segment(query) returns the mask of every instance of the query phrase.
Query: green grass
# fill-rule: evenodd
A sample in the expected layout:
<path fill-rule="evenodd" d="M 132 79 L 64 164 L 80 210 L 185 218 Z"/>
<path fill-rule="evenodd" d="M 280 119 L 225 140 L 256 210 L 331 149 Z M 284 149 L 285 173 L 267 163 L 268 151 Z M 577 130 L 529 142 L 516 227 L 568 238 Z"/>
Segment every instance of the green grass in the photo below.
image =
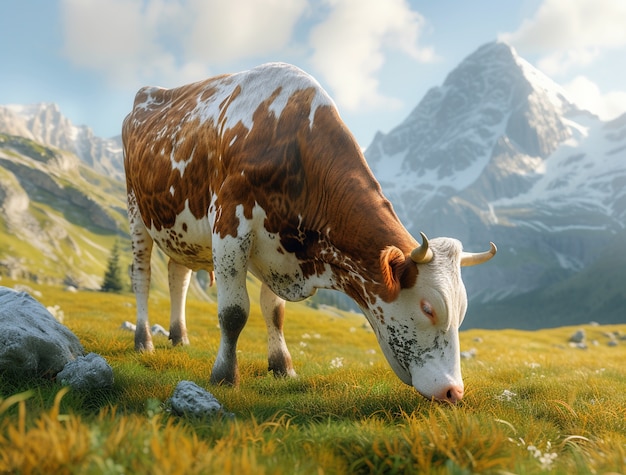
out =
<path fill-rule="evenodd" d="M 190 299 L 187 306 L 190 347 L 172 349 L 164 337 L 155 339 L 156 351 L 152 356 L 133 352 L 133 335 L 118 329 L 124 320 L 134 321 L 133 295 L 115 295 L 92 292 L 67 293 L 55 287 L 35 286 L 44 305 L 59 305 L 65 316 L 65 324 L 79 337 L 86 350 L 102 354 L 114 369 L 115 383 L 113 389 L 82 393 L 63 389 L 57 382 L 45 380 L 17 381 L 0 377 L 0 473 L 151 473 L 288 473 L 292 474 L 327 473 L 626 473 L 626 340 L 610 348 L 605 332 L 626 332 L 626 325 L 585 327 L 590 344 L 587 350 L 569 347 L 567 340 L 577 327 L 530 332 L 473 330 L 461 332 L 461 350 L 476 349 L 476 357 L 462 362 L 467 395 L 458 406 L 430 402 L 399 381 L 385 361 L 374 336 L 362 316 L 339 312 L 331 314 L 311 309 L 304 304 L 288 304 L 285 333 L 299 378 L 277 379 L 267 373 L 265 326 L 256 303 L 257 285 L 251 282 L 252 313 L 239 343 L 240 387 L 210 387 L 209 378 L 219 339 L 215 304 Z M 173 416 L 166 405 L 177 383 L 187 378 L 210 390 L 235 417 L 197 420 Z M 169 302 L 159 295 L 151 301 L 151 321 L 168 327 Z"/>

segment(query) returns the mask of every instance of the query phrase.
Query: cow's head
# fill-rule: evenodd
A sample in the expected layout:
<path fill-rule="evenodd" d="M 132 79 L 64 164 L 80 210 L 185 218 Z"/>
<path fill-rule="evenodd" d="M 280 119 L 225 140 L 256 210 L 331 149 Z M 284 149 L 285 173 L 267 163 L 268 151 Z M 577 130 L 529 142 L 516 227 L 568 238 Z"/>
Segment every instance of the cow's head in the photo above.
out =
<path fill-rule="evenodd" d="M 492 242 L 490 251 L 479 253 L 463 252 L 461 243 L 455 239 L 441 238 L 429 240 L 422 234 L 423 243 L 407 256 L 396 247 L 389 247 L 382 252 L 380 257 L 382 273 L 387 295 L 370 306 L 371 321 L 384 354 L 394 371 L 403 382 L 412 386 L 425 397 L 456 402 L 462 398 L 464 389 L 460 366 L 460 350 L 458 329 L 464 318 L 467 307 L 467 295 L 461 276 L 461 267 L 484 263 L 496 254 L 496 247 Z"/>

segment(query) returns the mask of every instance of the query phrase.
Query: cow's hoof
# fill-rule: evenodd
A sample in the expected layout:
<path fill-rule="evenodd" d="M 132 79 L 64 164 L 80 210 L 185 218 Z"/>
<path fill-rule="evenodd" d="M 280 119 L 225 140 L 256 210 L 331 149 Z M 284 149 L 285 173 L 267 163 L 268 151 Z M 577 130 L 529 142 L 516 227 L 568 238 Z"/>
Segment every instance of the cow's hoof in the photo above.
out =
<path fill-rule="evenodd" d="M 151 342 L 139 343 L 135 342 L 135 349 L 137 352 L 146 353 L 154 353 L 154 347 L 152 342 L 150 341 Z"/>
<path fill-rule="evenodd" d="M 171 341 L 173 346 L 187 346 L 190 344 L 189 340 L 186 336 L 177 338 L 173 338 L 170 333 L 169 341 L 170 339 Z"/>

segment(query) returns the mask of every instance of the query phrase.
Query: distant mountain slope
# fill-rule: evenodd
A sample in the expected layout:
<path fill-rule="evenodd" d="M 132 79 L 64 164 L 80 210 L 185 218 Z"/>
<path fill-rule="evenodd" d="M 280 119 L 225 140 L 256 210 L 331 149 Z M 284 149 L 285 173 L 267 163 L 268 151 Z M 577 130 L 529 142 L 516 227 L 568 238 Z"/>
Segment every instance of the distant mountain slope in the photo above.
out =
<path fill-rule="evenodd" d="M 101 175 L 85 165 L 73 154 L 44 146 L 23 137 L 0 134 L 0 266 L 6 274 L 38 281 L 62 282 L 89 288 L 98 288 L 114 240 L 127 234 L 126 211 L 124 186 L 121 181 Z"/>
<path fill-rule="evenodd" d="M 75 126 L 62 114 L 56 104 L 43 103 L 31 105 L 10 105 L 0 106 L 0 132 L 30 139 L 41 144 L 71 152 L 77 156 L 81 161 L 96 171 L 116 179 L 123 179 L 123 162 L 121 136 L 106 139 L 95 136 L 90 128 L 86 126 Z"/>
<path fill-rule="evenodd" d="M 607 123 L 575 107 L 560 87 L 524 60 L 507 44 L 496 42 L 481 46 L 448 75 L 442 86 L 432 88 L 403 122 L 387 134 L 378 133 L 366 152 L 366 158 L 402 220 L 415 236 L 422 230 L 429 236 L 446 235 L 461 239 L 468 250 L 481 250 L 491 239 L 498 244 L 499 254 L 490 264 L 463 270 L 472 303 L 464 326 L 520 326 L 520 321 L 512 317 L 512 312 L 533 308 L 538 310 L 527 316 L 523 328 L 541 327 L 548 321 L 560 324 L 602 319 L 607 315 L 621 311 L 626 289 L 615 300 L 570 308 L 567 302 L 578 302 L 582 299 L 580 281 L 587 283 L 587 294 L 596 293 L 594 285 L 605 285 L 602 263 L 605 250 L 624 231 L 626 206 L 626 115 Z M 626 281 L 626 265 L 611 273 L 611 277 Z M 558 315 L 559 302 L 553 300 L 556 294 L 563 300 L 563 313 Z M 476 312 L 488 312 L 492 321 L 472 315 Z M 497 309 L 500 313 L 488 311 L 480 302 Z"/>
<path fill-rule="evenodd" d="M 4 276 L 49 284 L 64 284 L 87 289 L 99 289 L 113 246 L 117 242 L 120 247 L 120 263 L 126 284 L 131 284 L 126 272 L 131 261 L 131 254 L 128 229 L 125 182 L 114 176 L 96 170 L 70 152 L 39 143 L 25 137 L 0 133 L 0 279 Z M 156 251 L 153 255 L 152 289 L 158 293 L 167 294 L 167 260 L 162 252 Z M 190 294 L 201 299 L 215 298 L 214 288 L 205 293 L 206 274 L 192 281 Z"/>

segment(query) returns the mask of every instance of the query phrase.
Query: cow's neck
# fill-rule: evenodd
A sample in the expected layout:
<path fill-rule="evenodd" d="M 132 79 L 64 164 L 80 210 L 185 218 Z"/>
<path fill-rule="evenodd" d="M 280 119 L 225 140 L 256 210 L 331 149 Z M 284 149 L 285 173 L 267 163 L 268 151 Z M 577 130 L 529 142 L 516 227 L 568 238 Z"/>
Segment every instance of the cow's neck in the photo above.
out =
<path fill-rule="evenodd" d="M 369 169 L 356 141 L 348 131 L 332 129 L 321 147 L 316 150 L 317 158 L 326 154 L 324 162 L 325 169 L 321 174 L 319 169 L 307 175 L 320 179 L 308 185 L 316 189 L 309 195 L 326 198 L 316 206 L 313 218 L 308 224 L 314 229 L 322 231 L 320 237 L 338 252 L 316 253 L 315 257 L 330 265 L 333 275 L 332 289 L 344 291 L 361 305 L 366 305 L 367 295 L 383 294 L 380 260 L 381 251 L 390 245 L 398 247 L 406 255 L 418 244 L 400 222 L 389 201 L 383 196 L 380 186 Z M 305 163 L 320 163 L 312 160 Z"/>

